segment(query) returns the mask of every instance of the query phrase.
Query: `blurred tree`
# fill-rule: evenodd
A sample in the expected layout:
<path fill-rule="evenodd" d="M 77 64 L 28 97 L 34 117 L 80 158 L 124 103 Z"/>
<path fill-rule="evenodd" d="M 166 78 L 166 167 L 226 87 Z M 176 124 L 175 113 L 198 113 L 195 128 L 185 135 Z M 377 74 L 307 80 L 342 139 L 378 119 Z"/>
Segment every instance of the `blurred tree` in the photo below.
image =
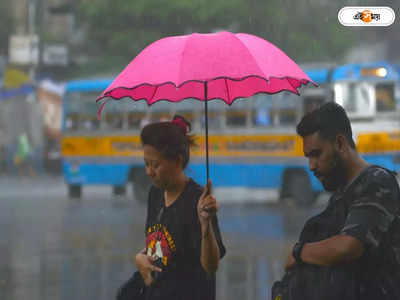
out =
<path fill-rule="evenodd" d="M 137 0 L 133 1 L 119 0 L 100 0 L 94 1 L 80 0 L 77 19 L 81 24 L 87 26 L 87 33 L 88 39 L 84 49 L 94 57 L 103 57 L 100 61 L 109 65 L 114 61 L 120 63 L 121 67 L 129 61 L 144 47 L 155 40 L 168 35 L 178 35 L 193 32 L 209 32 L 214 30 L 225 29 L 237 32 L 246 32 L 258 35 L 274 43 L 297 61 L 322 61 L 339 59 L 354 42 L 354 33 L 340 25 L 337 20 L 337 13 L 343 1 L 337 1 L 334 6 L 327 1 L 320 2 L 311 0 L 298 0 L 294 6 L 293 1 L 285 0 L 249 0 L 245 1 L 235 0 Z"/>
<path fill-rule="evenodd" d="M 8 47 L 9 35 L 14 32 L 14 22 L 12 9 L 12 5 L 11 1 L 0 1 L 0 55 L 6 55 L 8 52 Z"/>

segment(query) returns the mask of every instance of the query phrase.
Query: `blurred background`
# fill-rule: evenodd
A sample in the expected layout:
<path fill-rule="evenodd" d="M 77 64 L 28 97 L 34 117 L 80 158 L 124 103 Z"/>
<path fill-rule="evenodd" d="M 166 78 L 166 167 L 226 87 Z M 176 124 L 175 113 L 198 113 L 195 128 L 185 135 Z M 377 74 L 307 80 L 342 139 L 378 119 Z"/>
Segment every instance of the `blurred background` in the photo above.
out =
<path fill-rule="evenodd" d="M 101 120 L 97 120 L 96 98 L 119 72 L 148 44 L 165 36 L 225 30 L 255 34 L 273 43 L 299 64 L 319 87 L 302 87 L 300 96 L 287 93 L 255 96 L 237 101 L 230 107 L 217 100 L 209 103 L 210 149 L 210 173 L 221 208 L 219 216 L 221 230 L 228 251 L 218 270 L 217 299 L 269 299 L 271 284 L 282 276 L 284 262 L 306 219 L 324 209 L 329 196 L 307 169 L 307 163 L 302 156 L 301 140 L 295 135 L 295 126 L 303 114 L 328 101 L 335 101 L 344 106 L 351 119 L 358 149 L 368 161 L 396 170 L 400 169 L 400 29 L 398 18 L 388 27 L 345 27 L 338 22 L 338 11 L 345 6 L 375 6 L 375 1 L 253 0 L 134 0 L 0 0 L 0 299 L 114 299 L 117 288 L 135 271 L 134 256 L 144 246 L 144 223 L 146 212 L 146 196 L 150 182 L 145 175 L 138 133 L 143 126 L 150 122 L 170 119 L 177 112 L 192 122 L 198 145 L 193 151 L 187 174 L 203 184 L 205 180 L 203 104 L 189 99 L 174 105 L 161 102 L 149 107 L 144 103 L 125 99 L 107 104 Z M 378 2 L 382 6 L 389 6 L 400 16 L 400 4 L 393 0 Z"/>

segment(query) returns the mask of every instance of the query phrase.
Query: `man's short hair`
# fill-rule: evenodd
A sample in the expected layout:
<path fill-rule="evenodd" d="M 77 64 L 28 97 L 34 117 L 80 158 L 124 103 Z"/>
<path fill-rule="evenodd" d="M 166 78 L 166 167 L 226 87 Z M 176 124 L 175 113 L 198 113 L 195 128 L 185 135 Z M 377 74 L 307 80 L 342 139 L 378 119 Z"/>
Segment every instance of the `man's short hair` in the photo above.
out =
<path fill-rule="evenodd" d="M 297 134 L 304 138 L 304 137 L 312 134 L 318 132 L 321 137 L 329 140 L 334 141 L 337 135 L 341 134 L 345 136 L 351 148 L 356 149 L 352 136 L 352 131 L 350 122 L 346 113 L 342 106 L 334 102 L 329 102 L 303 116 L 302 120 L 299 123 L 296 128 Z"/>

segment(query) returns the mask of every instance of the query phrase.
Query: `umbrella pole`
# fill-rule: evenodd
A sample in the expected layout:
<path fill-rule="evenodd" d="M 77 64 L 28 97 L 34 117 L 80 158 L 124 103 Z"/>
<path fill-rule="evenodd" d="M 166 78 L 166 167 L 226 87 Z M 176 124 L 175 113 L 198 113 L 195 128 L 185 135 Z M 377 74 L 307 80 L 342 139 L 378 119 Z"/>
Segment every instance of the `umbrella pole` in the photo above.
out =
<path fill-rule="evenodd" d="M 207 80 L 204 84 L 204 96 L 205 102 L 204 100 L 205 106 L 205 129 L 206 137 L 205 135 L 206 149 L 206 171 L 207 181 L 206 181 L 208 184 L 209 174 L 209 162 L 208 143 L 208 100 L 207 102 L 208 94 L 208 89 Z"/>

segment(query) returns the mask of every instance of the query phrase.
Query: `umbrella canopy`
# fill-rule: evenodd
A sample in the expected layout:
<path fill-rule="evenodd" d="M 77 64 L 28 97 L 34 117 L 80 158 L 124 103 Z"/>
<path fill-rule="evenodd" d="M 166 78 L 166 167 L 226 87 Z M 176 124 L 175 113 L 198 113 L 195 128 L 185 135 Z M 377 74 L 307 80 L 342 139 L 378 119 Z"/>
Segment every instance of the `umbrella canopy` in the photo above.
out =
<path fill-rule="evenodd" d="M 301 85 L 313 81 L 284 52 L 269 42 L 257 36 L 241 33 L 220 32 L 208 34 L 200 34 L 196 33 L 182 36 L 174 36 L 161 39 L 149 45 L 120 73 L 106 90 L 99 96 L 98 100 L 108 96 L 117 99 L 129 97 L 135 100 L 145 99 L 149 105 L 161 100 L 176 102 L 188 98 L 193 98 L 205 101 L 204 82 L 208 82 L 208 89 L 207 100 L 221 99 L 230 105 L 236 98 L 245 98 L 261 92 L 268 93 L 275 93 L 285 90 L 298 94 L 298 89 Z"/>
<path fill-rule="evenodd" d="M 174 36 L 161 39 L 149 45 L 120 73 L 106 90 L 98 97 L 97 101 L 107 97 L 118 99 L 129 97 L 135 100 L 145 100 L 150 105 L 161 100 L 177 102 L 187 98 L 194 98 L 205 102 L 206 159 L 207 179 L 209 178 L 208 157 L 208 128 L 207 105 L 208 100 L 221 99 L 230 105 L 235 99 L 249 97 L 257 93 L 277 93 L 284 90 L 297 94 L 300 86 L 312 82 L 302 69 L 281 50 L 269 42 L 259 37 L 243 33 L 234 34 L 225 31 L 215 33 L 205 34 L 196 33 L 182 36 Z M 99 119 L 105 103 L 104 101 L 99 110 Z"/>

